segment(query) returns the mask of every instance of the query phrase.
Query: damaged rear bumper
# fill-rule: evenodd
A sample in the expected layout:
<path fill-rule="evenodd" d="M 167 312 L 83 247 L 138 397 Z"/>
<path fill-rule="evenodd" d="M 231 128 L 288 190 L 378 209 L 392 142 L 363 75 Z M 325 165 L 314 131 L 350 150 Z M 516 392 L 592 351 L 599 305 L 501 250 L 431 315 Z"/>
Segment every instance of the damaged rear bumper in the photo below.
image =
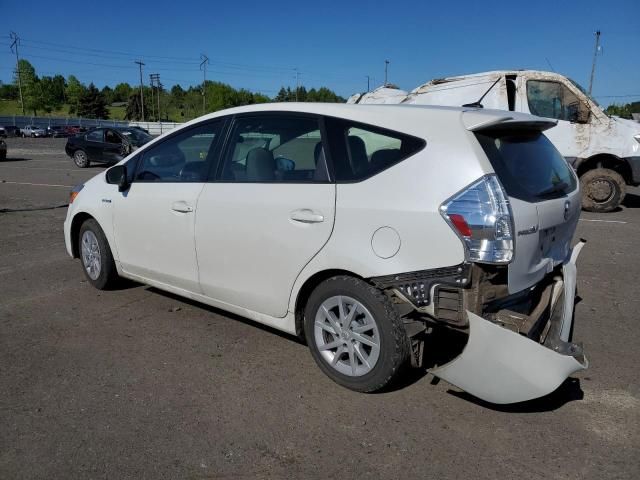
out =
<path fill-rule="evenodd" d="M 561 278 L 557 278 L 551 286 L 550 314 L 538 341 L 498 325 L 466 309 L 469 326 L 469 339 L 462 353 L 451 362 L 431 370 L 434 375 L 483 400 L 498 404 L 516 403 L 540 397 L 553 392 L 572 374 L 589 366 L 580 346 L 569 342 L 572 327 L 577 274 L 576 260 L 585 242 L 581 241 L 574 248 L 563 266 Z"/>

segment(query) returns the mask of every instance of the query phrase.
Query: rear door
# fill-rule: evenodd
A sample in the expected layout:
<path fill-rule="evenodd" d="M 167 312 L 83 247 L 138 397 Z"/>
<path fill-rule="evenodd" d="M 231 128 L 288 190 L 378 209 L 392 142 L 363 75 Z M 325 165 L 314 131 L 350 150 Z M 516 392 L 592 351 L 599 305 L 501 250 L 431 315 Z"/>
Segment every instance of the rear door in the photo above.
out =
<path fill-rule="evenodd" d="M 96 161 L 103 161 L 103 154 L 102 154 L 104 143 L 104 129 L 99 128 L 91 131 L 85 134 L 84 139 L 84 146 L 81 148 L 86 151 L 89 160 Z"/>
<path fill-rule="evenodd" d="M 335 212 L 335 185 L 329 179 L 324 154 L 322 122 L 319 117 L 286 113 L 264 113 L 235 117 L 228 140 L 228 147 L 216 182 L 206 183 L 199 200 L 196 228 L 196 241 L 201 287 L 204 294 L 218 301 L 276 317 L 284 317 L 287 312 L 289 298 L 295 280 L 304 267 L 326 243 L 332 231 Z"/>
<path fill-rule="evenodd" d="M 519 128 L 514 125 L 493 128 L 476 132 L 476 136 L 484 150 L 509 197 L 514 219 L 515 256 L 509 267 L 509 291 L 514 293 L 534 285 L 567 258 L 580 213 L 580 194 L 576 175 L 566 161 L 545 135 L 540 130 Z"/>

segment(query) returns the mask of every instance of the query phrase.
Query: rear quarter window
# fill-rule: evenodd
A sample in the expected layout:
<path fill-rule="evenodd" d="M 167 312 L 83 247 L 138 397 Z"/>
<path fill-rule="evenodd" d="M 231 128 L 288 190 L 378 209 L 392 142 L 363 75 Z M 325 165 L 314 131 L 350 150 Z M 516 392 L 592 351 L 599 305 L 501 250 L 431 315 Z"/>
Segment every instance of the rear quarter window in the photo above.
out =
<path fill-rule="evenodd" d="M 494 131 L 475 134 L 509 196 L 530 202 L 537 202 L 561 197 L 575 190 L 577 186 L 576 176 L 566 161 L 554 146 L 543 133 L 536 131 Z"/>
<path fill-rule="evenodd" d="M 336 182 L 357 182 L 363 180 L 379 173 L 422 150 L 426 144 L 425 140 L 413 136 L 369 125 L 338 119 L 327 119 L 326 123 L 330 138 L 331 154 Z"/>

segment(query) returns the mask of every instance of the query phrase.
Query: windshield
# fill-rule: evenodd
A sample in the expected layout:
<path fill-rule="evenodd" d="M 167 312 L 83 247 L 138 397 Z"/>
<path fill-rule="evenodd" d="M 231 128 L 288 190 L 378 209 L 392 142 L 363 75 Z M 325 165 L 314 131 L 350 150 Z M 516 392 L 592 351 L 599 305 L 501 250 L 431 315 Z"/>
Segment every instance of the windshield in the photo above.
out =
<path fill-rule="evenodd" d="M 576 178 L 567 162 L 549 140 L 541 132 L 535 131 L 516 132 L 510 131 L 492 131 L 475 134 L 509 196 L 530 202 L 537 202 L 563 196 L 575 190 L 577 186 Z"/>
<path fill-rule="evenodd" d="M 586 96 L 592 103 L 601 108 L 597 101 L 591 96 L 590 96 L 584 88 L 579 84 L 575 81 L 570 78 L 567 79 Z"/>
<path fill-rule="evenodd" d="M 120 131 L 131 143 L 131 144 L 137 147 L 141 146 L 147 143 L 152 139 L 151 135 L 150 135 L 143 131 L 138 129 L 128 129 Z"/>

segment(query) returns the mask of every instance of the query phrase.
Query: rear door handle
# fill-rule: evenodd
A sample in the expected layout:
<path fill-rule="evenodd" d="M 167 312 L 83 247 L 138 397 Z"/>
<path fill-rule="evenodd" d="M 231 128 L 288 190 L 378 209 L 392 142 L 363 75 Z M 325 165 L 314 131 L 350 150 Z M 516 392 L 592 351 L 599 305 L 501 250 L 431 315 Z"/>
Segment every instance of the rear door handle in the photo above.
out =
<path fill-rule="evenodd" d="M 185 213 L 189 213 L 193 212 L 193 207 L 189 205 L 184 201 L 177 201 L 172 204 L 172 210 L 178 212 Z"/>
<path fill-rule="evenodd" d="M 290 217 L 292 220 L 303 223 L 320 223 L 324 221 L 324 216 L 309 209 L 299 209 L 291 212 Z"/>

